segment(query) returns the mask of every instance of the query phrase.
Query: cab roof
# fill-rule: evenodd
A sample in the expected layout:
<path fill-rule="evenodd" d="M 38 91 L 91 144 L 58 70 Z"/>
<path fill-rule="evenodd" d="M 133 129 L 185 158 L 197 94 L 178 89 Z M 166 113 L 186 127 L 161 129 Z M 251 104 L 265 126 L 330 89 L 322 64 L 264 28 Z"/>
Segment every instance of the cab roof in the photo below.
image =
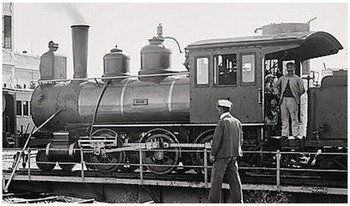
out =
<path fill-rule="evenodd" d="M 299 50 L 300 54 L 300 60 L 302 61 L 313 58 L 334 54 L 336 54 L 339 50 L 343 49 L 343 47 L 336 38 L 327 32 L 318 31 L 316 32 L 302 32 L 286 33 L 271 35 L 250 36 L 242 37 L 224 38 L 220 38 L 204 40 L 197 41 L 192 43 L 185 48 L 188 50 L 205 49 L 221 47 L 231 47 L 258 46 L 262 47 L 267 46 L 279 46 L 282 44 L 287 44 L 294 45 Z"/>

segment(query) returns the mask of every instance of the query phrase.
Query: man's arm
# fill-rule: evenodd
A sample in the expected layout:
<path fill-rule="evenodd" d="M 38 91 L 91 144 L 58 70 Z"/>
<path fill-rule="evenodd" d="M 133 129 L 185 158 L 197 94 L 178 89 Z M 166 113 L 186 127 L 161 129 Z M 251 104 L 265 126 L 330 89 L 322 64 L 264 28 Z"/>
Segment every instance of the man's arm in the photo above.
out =
<path fill-rule="evenodd" d="M 239 125 L 239 134 L 240 146 L 244 145 L 243 144 L 243 132 L 241 122 Z"/>
<path fill-rule="evenodd" d="M 280 96 L 281 82 L 282 77 L 278 79 L 274 86 L 274 94 L 278 96 L 279 97 Z"/>
<path fill-rule="evenodd" d="M 299 96 L 300 96 L 305 93 L 304 83 L 302 79 L 300 78 L 298 78 L 298 82 L 299 92 Z"/>
<path fill-rule="evenodd" d="M 215 159 L 215 157 L 217 154 L 217 153 L 222 141 L 223 131 L 224 127 L 223 122 L 222 120 L 219 120 L 215 129 L 211 150 L 211 154 Z"/>

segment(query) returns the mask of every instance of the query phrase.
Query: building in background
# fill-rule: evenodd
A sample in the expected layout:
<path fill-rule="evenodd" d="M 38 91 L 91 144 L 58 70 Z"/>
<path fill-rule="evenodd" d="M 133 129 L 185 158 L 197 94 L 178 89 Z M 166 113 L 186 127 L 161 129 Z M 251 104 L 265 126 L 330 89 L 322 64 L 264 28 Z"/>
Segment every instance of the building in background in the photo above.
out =
<path fill-rule="evenodd" d="M 39 73 L 39 66 L 40 56 L 38 55 L 29 54 L 25 51 L 21 52 L 15 52 L 14 29 L 14 3 L 3 3 L 2 15 L 3 19 L 2 60 L 2 83 L 3 105 L 3 111 L 2 115 L 3 121 L 3 147 L 21 147 L 27 136 L 32 132 L 35 127 L 31 117 L 30 99 L 36 82 L 40 78 Z"/>
<path fill-rule="evenodd" d="M 14 37 L 14 3 L 3 3 L 3 14 L 2 12 L 3 20 L 3 39 L 2 50 L 3 54 L 2 59 L 2 76 L 3 74 L 2 83 L 2 87 L 4 88 L 27 89 L 33 87 L 33 85 L 39 78 L 39 66 L 40 56 L 38 55 L 29 54 L 27 51 L 23 51 L 20 53 L 14 51 L 14 44 L 15 46 Z"/>

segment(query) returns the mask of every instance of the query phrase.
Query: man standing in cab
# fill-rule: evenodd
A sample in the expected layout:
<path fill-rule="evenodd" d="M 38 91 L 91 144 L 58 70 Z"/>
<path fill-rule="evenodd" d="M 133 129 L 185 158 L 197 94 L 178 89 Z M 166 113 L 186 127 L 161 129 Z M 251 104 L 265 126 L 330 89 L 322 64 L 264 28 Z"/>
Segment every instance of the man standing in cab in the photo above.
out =
<path fill-rule="evenodd" d="M 292 135 L 296 138 L 301 138 L 299 134 L 299 119 L 298 121 L 299 114 L 300 96 L 305 93 L 305 90 L 303 80 L 295 74 L 295 64 L 291 62 L 286 64 L 288 73 L 280 78 L 275 85 L 275 93 L 279 98 L 281 109 L 282 130 L 281 135 L 284 139 L 288 138 L 289 134 L 289 118 L 291 118 L 292 126 Z"/>
<path fill-rule="evenodd" d="M 241 123 L 238 119 L 232 116 L 229 111 L 231 110 L 233 105 L 229 100 L 221 99 L 217 102 L 216 106 L 220 114 L 220 118 L 215 129 L 210 155 L 210 159 L 213 163 L 211 177 L 211 187 L 207 203 L 218 203 L 220 202 L 223 178 L 226 173 L 230 187 L 230 201 L 236 203 L 243 203 L 243 195 L 241 182 L 238 170 L 238 165 L 237 158 L 243 155 L 241 147 L 243 143 L 243 133 Z"/>

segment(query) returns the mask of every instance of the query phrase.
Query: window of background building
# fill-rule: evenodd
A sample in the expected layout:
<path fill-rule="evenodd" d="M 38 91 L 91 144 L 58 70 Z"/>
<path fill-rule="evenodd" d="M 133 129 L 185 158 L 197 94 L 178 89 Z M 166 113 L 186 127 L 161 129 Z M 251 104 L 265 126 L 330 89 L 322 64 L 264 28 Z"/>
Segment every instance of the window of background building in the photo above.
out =
<path fill-rule="evenodd" d="M 6 15 L 4 16 L 3 17 L 3 48 L 11 49 L 12 47 L 11 43 L 12 31 L 11 16 Z"/>
<path fill-rule="evenodd" d="M 242 55 L 242 81 L 245 82 L 254 82 L 255 80 L 255 56 L 253 55 Z"/>
<path fill-rule="evenodd" d="M 23 101 L 23 115 L 25 116 L 29 116 L 29 102 L 27 101 Z"/>
<path fill-rule="evenodd" d="M 22 101 L 17 101 L 16 103 L 17 115 L 22 116 Z"/>
<path fill-rule="evenodd" d="M 197 58 L 196 63 L 196 74 L 197 84 L 201 85 L 202 84 L 208 84 L 209 82 L 209 59 L 207 58 Z"/>
<path fill-rule="evenodd" d="M 214 56 L 214 84 L 223 85 L 236 85 L 237 83 L 237 55 L 235 54 L 226 54 L 224 55 L 218 55 Z"/>

